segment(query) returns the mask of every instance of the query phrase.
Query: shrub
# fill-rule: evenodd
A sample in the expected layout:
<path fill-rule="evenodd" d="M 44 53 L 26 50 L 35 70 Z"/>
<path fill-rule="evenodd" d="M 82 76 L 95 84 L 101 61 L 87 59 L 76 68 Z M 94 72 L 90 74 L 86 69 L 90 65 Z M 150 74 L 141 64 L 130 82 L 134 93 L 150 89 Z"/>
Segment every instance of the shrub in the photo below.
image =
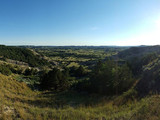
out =
<path fill-rule="evenodd" d="M 0 65 L 0 73 L 4 74 L 5 75 L 10 75 L 12 72 L 9 67 L 10 66 L 4 65 Z"/>

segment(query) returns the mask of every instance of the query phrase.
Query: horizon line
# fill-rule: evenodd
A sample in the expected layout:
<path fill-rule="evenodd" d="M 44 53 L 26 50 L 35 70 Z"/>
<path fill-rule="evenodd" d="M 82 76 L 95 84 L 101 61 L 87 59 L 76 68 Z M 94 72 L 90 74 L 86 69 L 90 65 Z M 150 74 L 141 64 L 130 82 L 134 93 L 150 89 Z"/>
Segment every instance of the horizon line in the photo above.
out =
<path fill-rule="evenodd" d="M 44 47 L 42 46 L 46 47 L 44 46 L 49 47 L 68 47 L 66 46 L 71 47 L 71 46 L 75 47 L 79 47 L 77 46 L 82 47 L 83 47 L 87 46 L 85 47 L 90 46 L 92 46 L 95 47 L 93 46 L 98 47 L 106 47 L 104 46 L 108 47 L 107 46 L 111 47 L 115 46 L 116 47 L 124 47 L 137 46 L 159 46 L 159 44 L 151 45 L 142 45 L 144 44 L 140 45 L 33 45 L 25 44 L 27 45 L 21 44 L 23 45 L 18 45 L 4 44 L 0 44 L 0 45 L 9 46 L 35 46 L 36 47 L 40 46 Z"/>

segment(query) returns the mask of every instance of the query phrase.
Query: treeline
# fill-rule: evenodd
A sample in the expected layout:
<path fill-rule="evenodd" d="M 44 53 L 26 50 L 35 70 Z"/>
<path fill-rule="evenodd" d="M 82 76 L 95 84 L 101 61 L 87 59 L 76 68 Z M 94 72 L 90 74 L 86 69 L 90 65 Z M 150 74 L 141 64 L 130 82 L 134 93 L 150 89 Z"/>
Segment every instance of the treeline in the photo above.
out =
<path fill-rule="evenodd" d="M 122 65 L 118 65 L 117 63 L 112 60 L 108 60 L 104 62 L 105 63 L 100 62 L 96 65 L 94 70 L 92 72 L 88 81 L 82 81 L 81 83 L 77 84 L 77 90 L 81 91 L 85 91 L 84 90 L 90 93 L 95 93 L 99 94 L 110 95 L 119 94 L 128 90 L 132 86 L 135 81 L 135 80 L 133 77 L 132 72 L 128 66 L 127 64 Z"/>
<path fill-rule="evenodd" d="M 48 65 L 49 63 L 45 60 L 40 59 L 39 56 L 33 55 L 35 54 L 31 53 L 33 52 L 25 48 L 21 48 L 17 47 L 6 46 L 0 45 L 0 56 L 2 56 L 2 57 L 14 60 L 25 62 L 27 63 L 31 66 L 39 66 Z"/>

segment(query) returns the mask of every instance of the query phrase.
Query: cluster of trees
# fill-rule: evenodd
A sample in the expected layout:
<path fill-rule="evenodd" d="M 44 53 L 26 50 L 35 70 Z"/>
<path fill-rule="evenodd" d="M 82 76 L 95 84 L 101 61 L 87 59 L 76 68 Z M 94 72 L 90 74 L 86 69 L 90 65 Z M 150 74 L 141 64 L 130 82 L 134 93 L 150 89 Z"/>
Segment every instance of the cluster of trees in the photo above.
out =
<path fill-rule="evenodd" d="M 95 68 L 90 75 L 89 80 L 85 80 L 77 82 L 78 83 L 71 88 L 75 88 L 73 89 L 80 91 L 84 91 L 92 93 L 102 94 L 109 95 L 119 94 L 123 92 L 128 90 L 133 85 L 134 81 L 131 70 L 130 69 L 127 64 L 121 65 L 116 64 L 115 62 L 111 60 L 107 60 L 105 63 L 99 62 L 95 67 Z M 45 74 L 42 78 L 41 85 L 41 87 L 45 90 L 49 90 L 62 91 L 70 88 L 71 84 L 70 85 L 71 82 L 70 75 L 68 70 L 60 70 L 56 68 L 54 68 L 54 69 Z M 78 77 L 85 75 L 84 73 L 84 69 L 81 65 L 80 67 L 76 69 Z"/>
<path fill-rule="evenodd" d="M 107 60 L 107 61 L 103 63 L 99 62 L 96 66 L 93 72 L 91 78 L 90 76 L 89 91 L 92 92 L 102 94 L 108 95 L 119 94 L 125 91 L 126 91 L 133 85 L 134 81 L 132 73 L 130 69 L 127 64 L 122 65 L 118 65 L 118 64 L 111 60 Z"/>
<path fill-rule="evenodd" d="M 27 68 L 26 70 L 25 68 L 24 75 L 28 76 L 31 75 L 29 76 L 35 75 L 39 72 L 37 71 L 39 70 L 31 68 Z"/>
<path fill-rule="evenodd" d="M 50 90 L 59 91 L 63 91 L 69 88 L 70 86 L 70 79 L 68 70 L 60 70 L 56 68 L 53 68 L 52 70 L 45 74 L 44 75 L 41 80 L 41 88 L 44 90 Z"/>
<path fill-rule="evenodd" d="M 85 68 L 81 65 L 78 67 L 71 67 L 69 70 L 70 75 L 74 77 L 79 77 L 77 78 L 85 77 L 87 74 L 87 72 Z"/>
<path fill-rule="evenodd" d="M 28 63 L 30 66 L 39 66 L 48 65 L 48 62 L 46 60 L 42 60 L 37 56 L 32 53 L 33 52 L 25 48 L 21 48 L 17 47 L 6 46 L 0 45 L 0 56 L 3 56 L 5 58 L 11 59 L 24 62 Z"/>
<path fill-rule="evenodd" d="M 57 69 L 59 68 L 54 68 L 50 71 L 45 73 L 41 78 L 41 83 L 40 85 L 43 90 L 48 90 L 61 91 L 69 89 L 73 84 L 73 82 L 77 81 L 74 79 L 80 79 L 84 77 L 86 77 L 87 73 L 84 67 L 82 66 L 80 66 L 77 68 L 74 67 L 69 69 L 70 68 L 63 68 L 63 70 Z"/>

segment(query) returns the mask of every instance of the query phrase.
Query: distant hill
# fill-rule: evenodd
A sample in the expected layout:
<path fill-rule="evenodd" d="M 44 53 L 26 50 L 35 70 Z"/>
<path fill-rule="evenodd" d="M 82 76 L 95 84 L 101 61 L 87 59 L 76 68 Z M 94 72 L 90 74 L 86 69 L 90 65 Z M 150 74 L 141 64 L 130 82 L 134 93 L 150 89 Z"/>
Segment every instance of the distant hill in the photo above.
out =
<path fill-rule="evenodd" d="M 126 61 L 130 66 L 134 74 L 135 75 L 136 75 L 139 80 L 139 81 L 136 86 L 136 88 L 139 94 L 142 96 L 148 95 L 150 93 L 160 93 L 160 57 L 160 46 L 143 46 L 139 47 L 133 47 L 126 50 L 122 51 L 118 53 L 117 57 Z"/>
<path fill-rule="evenodd" d="M 33 52 L 28 49 L 24 48 L 9 46 L 0 45 L 0 57 L 6 58 L 14 60 L 21 61 L 27 63 L 31 66 L 41 66 L 46 65 L 49 63 L 45 60 L 43 60 L 39 57 L 41 56 L 37 56 L 33 54 Z"/>
<path fill-rule="evenodd" d="M 141 57 L 147 54 L 155 52 L 153 53 L 157 53 L 160 54 L 160 46 L 158 45 L 156 46 L 147 46 L 133 47 L 130 48 L 125 50 L 118 53 L 118 57 L 125 59 L 129 59 L 135 57 Z"/>

